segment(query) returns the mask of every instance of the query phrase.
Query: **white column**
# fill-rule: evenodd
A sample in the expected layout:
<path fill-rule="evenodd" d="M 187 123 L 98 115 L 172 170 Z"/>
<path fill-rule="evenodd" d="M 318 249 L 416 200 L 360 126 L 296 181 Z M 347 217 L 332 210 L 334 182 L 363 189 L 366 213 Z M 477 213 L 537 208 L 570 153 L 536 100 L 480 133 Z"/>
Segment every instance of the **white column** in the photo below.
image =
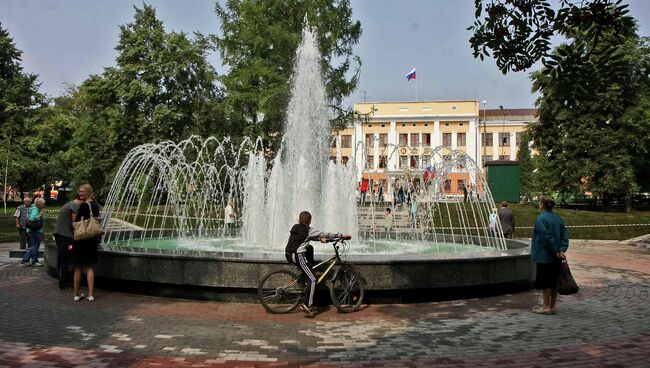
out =
<path fill-rule="evenodd" d="M 366 154 L 365 146 L 358 144 L 363 141 L 362 126 L 361 122 L 354 125 L 353 148 L 353 155 L 357 169 L 358 180 L 362 179 L 362 170 L 364 166 L 364 162 Z"/>
<path fill-rule="evenodd" d="M 499 148 L 500 148 L 499 143 L 499 133 L 497 132 L 493 132 L 493 160 L 498 160 L 500 151 Z"/>
<path fill-rule="evenodd" d="M 516 133 L 512 132 L 510 132 L 510 159 L 512 160 L 516 160 L 516 152 L 517 148 L 516 143 Z"/>
<path fill-rule="evenodd" d="M 373 141 L 374 145 L 373 144 L 374 149 L 374 153 L 373 164 L 374 165 L 373 170 L 377 170 L 379 166 L 379 133 L 374 133 L 373 137 Z"/>
<path fill-rule="evenodd" d="M 440 121 L 435 119 L 434 124 L 434 128 L 432 138 L 432 147 L 437 147 L 442 145 L 441 139 L 440 126 Z"/>
<path fill-rule="evenodd" d="M 477 126 L 476 120 L 469 120 L 469 126 L 468 130 L 466 134 L 466 144 L 467 154 L 476 162 L 480 165 L 480 161 L 476 155 L 477 144 L 476 139 L 477 138 L 476 133 L 476 124 Z"/>
<path fill-rule="evenodd" d="M 398 150 L 395 150 L 395 147 L 397 147 L 398 139 L 396 129 L 396 122 L 391 120 L 390 125 L 390 129 L 388 135 L 388 154 L 390 155 L 388 159 L 387 168 L 389 171 L 393 171 L 397 169 L 397 164 L 399 157 L 398 158 L 399 153 Z"/>
<path fill-rule="evenodd" d="M 452 150 L 456 150 L 457 148 L 457 132 L 453 131 L 455 132 L 452 132 L 451 141 L 451 148 Z"/>

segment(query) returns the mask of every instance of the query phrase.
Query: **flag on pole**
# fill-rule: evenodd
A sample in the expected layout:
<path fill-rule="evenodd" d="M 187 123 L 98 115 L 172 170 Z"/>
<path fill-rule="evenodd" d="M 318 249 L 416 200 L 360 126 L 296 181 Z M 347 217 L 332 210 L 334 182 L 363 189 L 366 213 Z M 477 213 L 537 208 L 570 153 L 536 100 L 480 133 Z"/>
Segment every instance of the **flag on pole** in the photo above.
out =
<path fill-rule="evenodd" d="M 407 73 L 405 77 L 406 77 L 407 81 L 410 81 L 412 79 L 416 79 L 416 68 L 414 68 L 408 73 Z"/>

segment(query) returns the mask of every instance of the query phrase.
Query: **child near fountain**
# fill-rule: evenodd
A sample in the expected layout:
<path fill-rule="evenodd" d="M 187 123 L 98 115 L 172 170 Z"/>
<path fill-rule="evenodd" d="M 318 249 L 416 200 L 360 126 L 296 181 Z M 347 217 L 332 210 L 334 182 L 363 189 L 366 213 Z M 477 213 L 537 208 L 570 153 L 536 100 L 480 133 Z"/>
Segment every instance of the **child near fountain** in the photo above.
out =
<path fill-rule="evenodd" d="M 333 238 L 351 239 L 351 235 L 335 233 L 324 232 L 310 227 L 312 215 L 307 211 L 302 211 L 299 215 L 298 224 L 293 225 L 290 231 L 290 235 L 285 250 L 285 255 L 288 262 L 298 266 L 304 275 L 308 280 L 307 287 L 308 298 L 307 303 L 300 306 L 303 311 L 307 313 L 306 317 L 313 318 L 316 314 L 317 310 L 312 306 L 316 282 L 316 278 L 312 269 L 314 251 L 310 241 L 313 240 L 319 240 L 324 243 Z"/>

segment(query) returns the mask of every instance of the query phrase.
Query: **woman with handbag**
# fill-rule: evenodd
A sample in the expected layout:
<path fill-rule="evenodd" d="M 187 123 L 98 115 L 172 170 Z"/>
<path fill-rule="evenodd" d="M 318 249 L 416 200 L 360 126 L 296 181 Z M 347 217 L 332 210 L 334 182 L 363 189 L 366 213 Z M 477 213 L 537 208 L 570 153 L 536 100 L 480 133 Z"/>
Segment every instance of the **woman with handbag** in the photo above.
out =
<path fill-rule="evenodd" d="M 539 208 L 540 213 L 536 219 L 533 232 L 531 248 L 531 256 L 532 260 L 536 265 L 536 272 L 535 289 L 542 290 L 543 296 L 543 307 L 534 308 L 532 312 L 540 314 L 556 314 L 556 304 L 558 292 L 557 287 L 558 278 L 562 270 L 561 260 L 566 258 L 565 255 L 569 245 L 569 236 L 565 225 L 560 216 L 553 212 L 553 208 L 555 204 L 554 200 L 548 196 L 541 196 Z"/>
<path fill-rule="evenodd" d="M 101 238 L 101 234 L 88 232 L 88 229 L 98 225 L 95 218 L 99 217 L 100 211 L 99 206 L 93 198 L 93 191 L 91 185 L 85 184 L 80 186 L 78 193 L 78 199 L 82 202 L 79 207 L 79 211 L 76 215 L 73 225 L 74 229 L 74 237 L 72 258 L 74 266 L 74 296 L 73 301 L 78 301 L 85 297 L 80 292 L 80 285 L 82 274 L 85 270 L 88 289 L 88 295 L 87 300 L 91 302 L 94 301 L 93 291 L 94 287 L 94 273 L 93 266 L 97 261 L 97 250 Z"/>

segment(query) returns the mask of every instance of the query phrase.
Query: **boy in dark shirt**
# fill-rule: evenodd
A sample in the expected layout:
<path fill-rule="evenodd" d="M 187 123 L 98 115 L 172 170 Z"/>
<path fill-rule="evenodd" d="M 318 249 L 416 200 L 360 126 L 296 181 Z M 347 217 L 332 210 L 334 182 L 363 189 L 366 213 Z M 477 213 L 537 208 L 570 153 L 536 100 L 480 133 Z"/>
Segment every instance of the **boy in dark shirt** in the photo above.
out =
<path fill-rule="evenodd" d="M 308 280 L 307 285 L 308 298 L 307 305 L 301 305 L 301 309 L 307 313 L 307 317 L 313 318 L 317 311 L 312 307 L 316 280 L 312 268 L 314 251 L 312 246 L 309 242 L 312 240 L 319 240 L 324 243 L 333 238 L 351 239 L 350 235 L 338 233 L 335 234 L 321 231 L 310 227 L 312 215 L 308 212 L 304 211 L 299 214 L 298 224 L 293 225 L 290 231 L 290 235 L 285 250 L 285 254 L 287 261 L 298 266 Z"/>

